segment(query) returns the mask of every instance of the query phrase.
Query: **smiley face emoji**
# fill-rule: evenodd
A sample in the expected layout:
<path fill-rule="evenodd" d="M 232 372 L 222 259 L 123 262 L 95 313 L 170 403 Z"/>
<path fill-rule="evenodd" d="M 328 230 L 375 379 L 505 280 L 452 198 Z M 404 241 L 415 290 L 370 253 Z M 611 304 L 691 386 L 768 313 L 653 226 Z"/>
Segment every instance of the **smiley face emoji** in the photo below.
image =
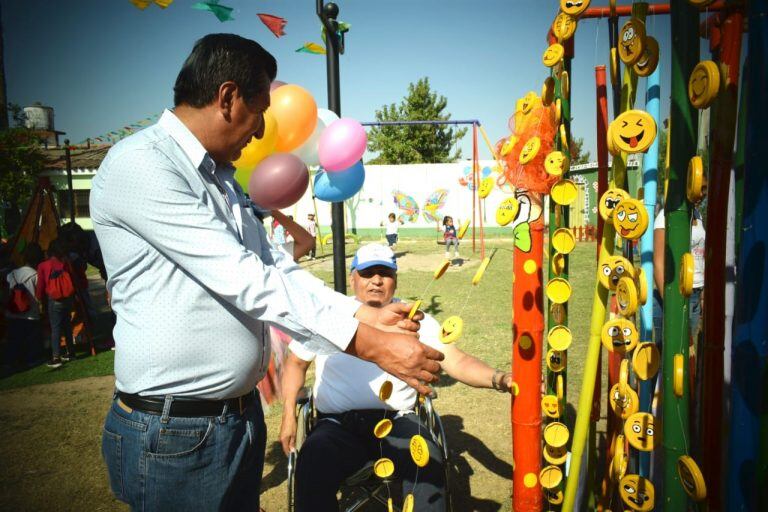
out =
<path fill-rule="evenodd" d="M 525 115 L 529 114 L 540 100 L 539 96 L 533 91 L 530 91 L 520 99 L 519 106 L 519 111 Z"/>
<path fill-rule="evenodd" d="M 567 449 L 565 445 L 560 447 L 553 447 L 545 443 L 543 453 L 544 458 L 549 464 L 558 465 L 562 464 L 566 461 L 567 457 Z"/>
<path fill-rule="evenodd" d="M 492 191 L 495 184 L 495 179 L 493 176 L 489 176 L 483 179 L 482 179 L 478 188 L 478 196 L 481 198 L 486 198 L 490 193 Z"/>
<path fill-rule="evenodd" d="M 615 318 L 605 323 L 602 328 L 601 333 L 601 341 L 604 347 L 610 352 L 615 352 L 623 355 L 633 350 L 639 342 L 639 334 L 633 322 L 623 318 Z"/>
<path fill-rule="evenodd" d="M 514 197 L 508 197 L 501 202 L 498 207 L 496 213 L 496 222 L 501 226 L 505 226 L 514 220 L 520 208 L 520 202 Z"/>
<path fill-rule="evenodd" d="M 633 510 L 641 512 L 647 512 L 653 510 L 655 503 L 655 493 L 653 485 L 649 480 L 638 475 L 629 474 L 623 477 L 619 483 L 619 493 L 623 502 Z"/>
<path fill-rule="evenodd" d="M 544 163 L 545 169 L 547 173 L 553 176 L 561 176 L 568 169 L 569 165 L 568 159 L 565 154 L 559 151 L 552 151 L 546 157 Z"/>
<path fill-rule="evenodd" d="M 542 60 L 545 66 L 552 67 L 556 65 L 563 58 L 564 54 L 564 47 L 558 43 L 554 43 L 547 48 L 542 56 Z"/>
<path fill-rule="evenodd" d="M 661 444 L 661 426 L 650 413 L 643 412 L 637 412 L 628 417 L 624 425 L 624 434 L 630 444 L 635 448 L 641 451 L 651 451 L 657 446 Z"/>
<path fill-rule="evenodd" d="M 462 333 L 463 329 L 463 321 L 461 317 L 454 315 L 449 317 L 443 322 L 441 326 L 440 341 L 445 344 L 449 344 L 458 340 Z"/>
<path fill-rule="evenodd" d="M 588 7 L 590 3 L 590 0 L 560 0 L 560 10 L 564 13 L 576 17 L 582 14 Z"/>
<path fill-rule="evenodd" d="M 512 134 L 508 139 L 503 142 L 501 146 L 500 153 L 501 156 L 505 156 L 510 153 L 517 143 L 518 137 Z"/>
<path fill-rule="evenodd" d="M 621 188 L 612 188 L 607 190 L 599 200 L 598 209 L 600 215 L 604 220 L 609 221 L 611 220 L 616 206 L 625 199 L 630 198 L 629 194 Z"/>
<path fill-rule="evenodd" d="M 645 206 L 638 199 L 629 198 L 623 200 L 615 207 L 613 215 L 613 224 L 618 234 L 623 238 L 630 240 L 635 240 L 639 239 L 648 227 L 649 219 Z"/>
<path fill-rule="evenodd" d="M 619 58 L 626 64 L 631 66 L 638 62 L 642 57 L 645 43 L 645 25 L 640 19 L 632 18 L 625 23 L 620 32 L 619 49 Z"/>
<path fill-rule="evenodd" d="M 550 349 L 547 354 L 546 361 L 547 366 L 551 371 L 556 373 L 561 371 L 565 368 L 566 364 L 566 353 L 561 351 Z"/>
<path fill-rule="evenodd" d="M 659 45 L 656 39 L 648 35 L 645 40 L 645 46 L 642 57 L 638 61 L 633 67 L 633 68 L 638 76 L 645 77 L 650 76 L 657 67 L 659 60 Z"/>
<path fill-rule="evenodd" d="M 631 263 L 625 257 L 614 255 L 606 258 L 598 267 L 598 279 L 602 285 L 612 291 L 615 291 L 621 277 L 627 276 L 634 277 L 634 269 Z"/>
<path fill-rule="evenodd" d="M 542 397 L 541 404 L 542 410 L 545 415 L 550 418 L 555 419 L 559 418 L 561 413 L 559 401 L 555 395 L 545 395 Z"/>
<path fill-rule="evenodd" d="M 688 88 L 688 93 L 691 103 L 695 108 L 702 109 L 709 107 L 716 97 L 719 91 L 720 85 L 720 73 L 716 64 L 712 61 L 701 61 L 694 68 L 689 79 Z"/>
<path fill-rule="evenodd" d="M 524 145 L 521 149 L 519 157 L 519 164 L 525 164 L 533 160 L 536 156 L 541 146 L 541 142 L 538 136 L 534 136 L 529 139 Z"/>
<path fill-rule="evenodd" d="M 653 142 L 656 136 L 657 128 L 655 121 L 647 112 L 640 110 L 628 110 L 619 115 L 611 124 L 611 135 L 615 146 L 618 150 L 630 153 L 636 153 L 645 152 Z"/>
<path fill-rule="evenodd" d="M 683 455 L 678 458 L 677 465 L 677 472 L 684 490 L 694 501 L 703 501 L 706 497 L 706 484 L 702 473 L 695 461 L 689 455 Z"/>
<path fill-rule="evenodd" d="M 627 386 L 624 394 L 621 393 L 619 389 L 620 385 L 618 383 L 611 387 L 609 396 L 610 398 L 610 406 L 615 415 L 625 420 L 632 415 L 638 412 L 639 404 L 639 398 L 636 392 L 631 387 Z"/>
<path fill-rule="evenodd" d="M 563 41 L 572 37 L 576 30 L 577 26 L 577 22 L 575 18 L 569 14 L 564 12 L 560 12 L 555 19 L 552 26 L 552 31 L 559 41 Z"/>

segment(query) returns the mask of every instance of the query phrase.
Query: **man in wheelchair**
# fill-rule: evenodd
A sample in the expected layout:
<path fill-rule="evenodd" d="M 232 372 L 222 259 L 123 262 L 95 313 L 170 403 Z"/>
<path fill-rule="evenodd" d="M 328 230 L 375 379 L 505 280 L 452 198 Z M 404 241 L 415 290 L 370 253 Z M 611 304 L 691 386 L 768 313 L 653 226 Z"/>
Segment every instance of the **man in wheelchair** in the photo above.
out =
<path fill-rule="evenodd" d="M 297 395 L 304 384 L 306 372 L 311 362 L 315 361 L 316 369 L 313 398 L 318 421 L 300 448 L 295 473 L 295 508 L 297 512 L 338 512 L 337 493 L 341 484 L 371 461 L 384 457 L 393 460 L 396 475 L 402 480 L 402 495 L 414 494 L 413 511 L 444 511 L 446 507 L 446 487 L 443 455 L 424 420 L 414 411 L 418 393 L 402 381 L 385 372 L 376 365 L 344 354 L 315 355 L 293 341 L 284 367 L 282 384 L 285 404 L 280 431 L 280 440 L 287 455 L 295 449 L 297 427 L 296 412 Z M 393 302 L 397 283 L 397 267 L 394 254 L 387 246 L 369 243 L 358 250 L 351 264 L 350 285 L 357 299 L 373 307 L 381 307 Z M 452 345 L 444 345 L 439 340 L 440 326 L 434 318 L 426 314 L 420 329 L 420 341 L 444 353 L 442 368 L 449 376 L 467 385 L 508 392 L 512 384 L 511 373 L 495 370 L 483 362 Z M 429 461 L 425 467 L 417 467 L 410 455 L 409 443 L 414 434 L 421 434 L 428 443 Z M 392 421 L 392 430 L 381 440 L 374 435 L 374 427 L 385 417 Z M 384 381 L 392 382 L 392 393 L 385 402 L 378 397 Z"/>

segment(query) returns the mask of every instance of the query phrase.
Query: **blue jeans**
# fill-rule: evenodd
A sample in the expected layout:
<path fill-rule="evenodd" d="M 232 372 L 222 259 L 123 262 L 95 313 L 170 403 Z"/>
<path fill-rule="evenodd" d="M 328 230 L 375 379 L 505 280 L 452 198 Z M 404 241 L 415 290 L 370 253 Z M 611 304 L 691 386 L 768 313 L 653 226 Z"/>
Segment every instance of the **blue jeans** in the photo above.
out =
<path fill-rule="evenodd" d="M 65 299 L 57 301 L 49 298 L 47 312 L 51 330 L 51 343 L 52 355 L 54 358 L 60 356 L 60 339 L 63 334 L 65 337 L 67 350 L 70 354 L 74 354 L 73 338 L 73 334 L 71 322 L 71 314 L 74 304 L 74 299 L 70 297 Z"/>
<path fill-rule="evenodd" d="M 259 511 L 259 498 L 266 442 L 266 428 L 259 396 L 243 412 L 223 410 L 220 416 L 187 418 L 145 413 L 130 409 L 115 398 L 105 421 L 102 439 L 102 454 L 107 465 L 111 489 L 118 499 L 130 505 L 133 510 L 150 511 Z"/>
<path fill-rule="evenodd" d="M 7 341 L 5 359 L 6 364 L 12 365 L 21 361 L 24 364 L 31 365 L 39 355 L 42 348 L 41 339 L 41 329 L 40 320 L 36 320 L 12 318 L 7 318 Z"/>

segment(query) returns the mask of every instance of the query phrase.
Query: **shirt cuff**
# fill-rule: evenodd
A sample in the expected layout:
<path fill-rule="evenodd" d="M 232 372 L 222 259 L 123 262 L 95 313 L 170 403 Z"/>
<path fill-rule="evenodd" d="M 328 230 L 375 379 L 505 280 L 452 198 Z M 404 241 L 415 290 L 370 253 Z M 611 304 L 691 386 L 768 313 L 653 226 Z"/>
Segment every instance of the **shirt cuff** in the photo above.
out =
<path fill-rule="evenodd" d="M 297 357 L 303 361 L 310 362 L 314 360 L 316 356 L 315 352 L 308 349 L 305 345 L 300 342 L 296 340 L 292 340 L 288 347 L 291 352 Z"/>
<path fill-rule="evenodd" d="M 335 346 L 341 351 L 345 351 L 352 340 L 358 328 L 360 322 L 354 317 L 355 314 L 362 304 L 352 297 L 343 297 L 335 306 L 335 311 L 339 313 L 332 322 L 319 322 L 315 329 L 316 332 Z"/>

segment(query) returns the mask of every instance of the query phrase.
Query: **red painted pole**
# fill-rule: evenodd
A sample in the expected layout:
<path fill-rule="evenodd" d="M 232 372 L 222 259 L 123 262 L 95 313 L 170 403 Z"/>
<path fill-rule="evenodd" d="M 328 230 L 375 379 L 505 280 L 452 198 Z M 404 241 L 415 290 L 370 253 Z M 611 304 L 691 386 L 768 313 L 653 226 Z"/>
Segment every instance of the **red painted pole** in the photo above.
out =
<path fill-rule="evenodd" d="M 481 259 L 485 257 L 485 246 L 483 220 L 483 200 L 478 195 L 477 200 L 479 226 L 481 251 Z M 473 160 L 476 171 L 476 175 L 478 180 L 480 179 L 479 164 L 478 142 L 477 135 L 477 125 L 476 122 L 473 126 Z M 479 181 L 475 181 L 475 195 L 477 195 L 477 191 L 480 185 Z M 473 251 L 474 253 L 474 246 Z"/>
<path fill-rule="evenodd" d="M 592 7 L 585 10 L 579 19 L 610 17 L 610 7 L 605 7 Z M 647 15 L 664 15 L 670 13 L 670 4 L 649 4 L 648 7 Z M 721 0 L 714 3 L 706 7 L 703 7 L 699 10 L 708 12 L 721 11 L 725 6 L 725 2 Z M 616 6 L 615 11 L 618 16 L 631 16 L 632 5 L 624 5 L 622 6 Z"/>
<path fill-rule="evenodd" d="M 701 447 L 702 467 L 708 491 L 707 499 L 710 511 L 723 510 L 722 480 L 724 476 L 722 450 L 715 448 L 723 442 L 723 400 L 725 319 L 726 243 L 728 199 L 737 113 L 741 44 L 744 21 L 742 12 L 736 8 L 723 13 L 719 31 L 722 36 L 719 54 L 721 78 L 724 82 L 724 88 L 713 107 L 708 213 L 706 222 L 705 269 L 706 297 L 704 301 L 704 349 L 699 357 L 703 357 L 702 383 L 700 400 L 702 409 L 701 428 Z"/>
<path fill-rule="evenodd" d="M 597 152 L 598 174 L 598 185 L 597 194 L 598 202 L 608 187 L 608 160 L 607 137 L 608 118 L 607 105 L 606 65 L 595 66 L 596 95 L 597 105 L 596 104 L 597 124 Z M 598 213 L 597 218 L 597 256 L 599 257 L 600 244 L 603 234 L 604 221 Z"/>

